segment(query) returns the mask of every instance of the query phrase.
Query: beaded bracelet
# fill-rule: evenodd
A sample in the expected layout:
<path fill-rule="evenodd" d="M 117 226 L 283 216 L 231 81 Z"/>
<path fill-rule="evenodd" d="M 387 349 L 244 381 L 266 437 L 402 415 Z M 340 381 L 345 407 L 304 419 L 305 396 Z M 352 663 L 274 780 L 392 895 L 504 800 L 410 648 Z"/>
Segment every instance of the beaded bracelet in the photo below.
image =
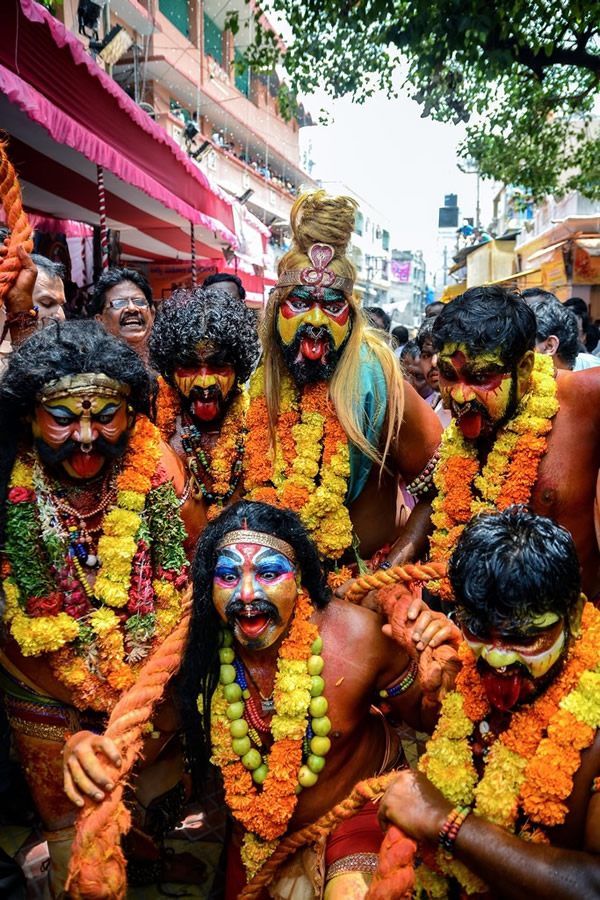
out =
<path fill-rule="evenodd" d="M 456 806 L 450 813 L 445 821 L 439 834 L 438 841 L 439 849 L 444 853 L 444 857 L 448 860 L 453 859 L 456 839 L 459 831 L 465 820 L 471 812 L 471 806 Z"/>
<path fill-rule="evenodd" d="M 414 497 L 418 497 L 428 492 L 432 483 L 435 472 L 440 456 L 439 449 L 437 449 L 423 470 L 410 484 L 406 486 L 406 490 Z"/>
<path fill-rule="evenodd" d="M 595 778 L 594 779 L 591 789 L 591 793 L 595 793 L 600 792 L 600 776 L 599 776 Z"/>
<path fill-rule="evenodd" d="M 383 689 L 379 691 L 379 696 L 383 698 L 394 698 L 404 693 L 413 685 L 418 673 L 418 664 L 415 660 L 411 660 L 407 670 L 407 673 L 399 683 L 393 687 L 388 689 Z"/>

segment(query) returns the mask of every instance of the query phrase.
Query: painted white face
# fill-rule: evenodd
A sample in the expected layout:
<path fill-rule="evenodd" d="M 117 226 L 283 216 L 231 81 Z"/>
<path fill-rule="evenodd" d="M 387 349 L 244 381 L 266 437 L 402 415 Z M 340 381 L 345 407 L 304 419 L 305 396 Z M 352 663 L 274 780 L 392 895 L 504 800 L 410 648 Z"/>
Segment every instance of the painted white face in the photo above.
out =
<path fill-rule="evenodd" d="M 296 571 L 293 563 L 283 554 L 263 544 L 237 542 L 220 549 L 213 580 L 213 602 L 221 619 L 228 622 L 240 644 L 255 649 L 263 649 L 272 645 L 285 633 L 293 614 L 297 596 Z"/>

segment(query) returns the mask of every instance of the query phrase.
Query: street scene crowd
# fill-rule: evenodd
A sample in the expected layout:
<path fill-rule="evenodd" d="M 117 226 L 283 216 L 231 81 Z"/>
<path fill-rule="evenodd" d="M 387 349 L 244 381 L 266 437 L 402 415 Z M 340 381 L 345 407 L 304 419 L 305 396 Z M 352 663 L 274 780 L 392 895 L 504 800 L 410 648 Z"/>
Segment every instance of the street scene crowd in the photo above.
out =
<path fill-rule="evenodd" d="M 64 273 L 8 228 L 2 249 L 4 344 L 0 397 L 1 686 L 4 705 L 0 758 L 5 818 L 38 820 L 48 847 L 47 898 L 122 898 L 141 885 L 202 885 L 207 873 L 196 856 L 168 851 L 164 839 L 213 783 L 228 825 L 213 897 L 267 898 L 550 897 L 600 897 L 600 612 L 598 473 L 600 466 L 600 360 L 583 349 L 577 311 L 540 287 L 519 292 L 497 285 L 472 287 L 446 302 L 430 303 L 417 333 L 392 326 L 385 312 L 356 301 L 355 269 L 346 251 L 355 224 L 356 202 L 318 190 L 302 194 L 291 209 L 291 241 L 261 319 L 246 305 L 243 279 L 222 272 L 157 302 L 145 277 L 133 268 L 107 268 L 96 282 L 83 317 L 65 314 Z M 16 862 L 2 850 L 0 892 L 5 898 L 25 898 L 25 879 Z M 401 732 L 406 726 L 429 737 L 417 765 L 408 765 Z"/>

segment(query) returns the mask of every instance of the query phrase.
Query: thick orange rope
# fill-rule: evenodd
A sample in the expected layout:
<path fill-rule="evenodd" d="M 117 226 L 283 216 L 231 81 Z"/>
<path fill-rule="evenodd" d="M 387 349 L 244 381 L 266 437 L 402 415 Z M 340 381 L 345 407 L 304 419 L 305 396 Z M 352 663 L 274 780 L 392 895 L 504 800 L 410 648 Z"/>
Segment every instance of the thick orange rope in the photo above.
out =
<path fill-rule="evenodd" d="M 251 900 L 259 896 L 264 887 L 270 884 L 277 871 L 286 858 L 298 849 L 310 843 L 315 842 L 331 833 L 340 823 L 352 817 L 369 801 L 381 795 L 395 779 L 398 773 L 394 771 L 382 775 L 361 781 L 354 788 L 349 796 L 313 823 L 281 840 L 276 850 L 238 896 L 238 900 Z"/>
<path fill-rule="evenodd" d="M 66 889 L 71 900 L 124 900 L 127 891 L 125 858 L 120 846 L 120 839 L 130 828 L 131 818 L 122 801 L 123 792 L 128 776 L 141 753 L 143 744 L 143 726 L 150 721 L 156 706 L 164 696 L 165 689 L 170 679 L 180 668 L 188 633 L 192 607 L 192 590 L 190 586 L 184 597 L 181 619 L 177 626 L 149 658 L 140 671 L 136 683 L 121 696 L 110 717 L 105 735 L 116 743 L 122 758 L 120 770 L 111 765 L 108 770 L 115 781 L 115 789 L 99 804 L 87 800 L 77 819 Z"/>
<path fill-rule="evenodd" d="M 9 160 L 6 152 L 7 142 L 0 142 L 0 197 L 11 233 L 6 257 L 0 260 L 0 305 L 16 280 L 22 265 L 17 254 L 17 248 L 21 243 L 29 254 L 33 248 L 33 242 L 30 238 L 32 228 L 22 207 L 21 192 L 17 176 L 13 167 Z"/>
<path fill-rule="evenodd" d="M 399 566 L 393 566 L 386 570 L 380 570 L 358 577 L 346 595 L 346 600 L 357 604 L 370 591 L 400 582 L 425 581 L 442 577 L 446 572 L 446 562 L 431 562 L 417 565 L 408 564 L 403 567 Z"/>
<path fill-rule="evenodd" d="M 388 829 L 381 846 L 378 866 L 375 872 L 365 900 L 410 900 L 413 894 L 414 878 L 414 858 L 417 847 L 416 842 L 409 838 L 396 825 L 391 825 Z"/>

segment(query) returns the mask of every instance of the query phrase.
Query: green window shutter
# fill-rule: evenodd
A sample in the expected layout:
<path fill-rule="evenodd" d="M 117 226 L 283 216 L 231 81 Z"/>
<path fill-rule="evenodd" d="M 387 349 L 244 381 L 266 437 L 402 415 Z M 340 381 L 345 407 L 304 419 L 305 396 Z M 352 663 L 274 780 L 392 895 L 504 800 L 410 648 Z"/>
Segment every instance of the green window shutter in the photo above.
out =
<path fill-rule="evenodd" d="M 363 215 L 359 209 L 356 214 L 355 228 L 355 232 L 359 235 L 363 235 L 363 221 L 364 223 Z"/>
<path fill-rule="evenodd" d="M 250 72 L 249 67 L 246 67 L 241 75 L 236 72 L 235 81 L 235 86 L 241 93 L 247 97 L 250 97 Z M 239 63 L 243 57 L 243 53 L 237 48 L 235 48 L 235 62 Z"/>
<path fill-rule="evenodd" d="M 216 24 L 205 11 L 204 14 L 204 52 L 212 56 L 218 63 L 222 65 L 223 58 L 222 45 L 222 32 Z"/>
<path fill-rule="evenodd" d="M 183 34 L 189 38 L 188 4 L 187 0 L 159 0 L 159 11 Z"/>
<path fill-rule="evenodd" d="M 387 230 L 383 230 L 382 237 L 382 244 L 383 250 L 387 251 L 389 250 L 390 242 L 390 235 L 388 231 Z"/>

